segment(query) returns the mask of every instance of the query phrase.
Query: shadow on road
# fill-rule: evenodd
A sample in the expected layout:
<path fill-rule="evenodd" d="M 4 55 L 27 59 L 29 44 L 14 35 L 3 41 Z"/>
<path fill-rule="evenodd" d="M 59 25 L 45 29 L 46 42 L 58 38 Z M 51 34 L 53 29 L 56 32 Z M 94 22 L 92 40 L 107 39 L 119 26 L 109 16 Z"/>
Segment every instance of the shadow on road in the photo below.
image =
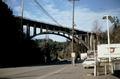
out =
<path fill-rule="evenodd" d="M 12 64 L 0 66 L 0 68 L 10 68 L 23 67 L 28 67 L 37 66 L 41 66 L 54 65 L 58 65 L 71 64 L 71 61 L 63 60 L 65 61 L 54 61 L 50 63 L 42 64 L 36 63 L 32 63 L 26 64 L 28 63 L 24 64 L 25 63 L 17 64 Z M 77 64 L 78 63 L 82 63 L 80 61 L 78 62 L 75 63 Z M 1 77 L 0 79 L 2 79 Z"/>
<path fill-rule="evenodd" d="M 0 78 L 1 79 L 11 79 L 9 78 Z"/>

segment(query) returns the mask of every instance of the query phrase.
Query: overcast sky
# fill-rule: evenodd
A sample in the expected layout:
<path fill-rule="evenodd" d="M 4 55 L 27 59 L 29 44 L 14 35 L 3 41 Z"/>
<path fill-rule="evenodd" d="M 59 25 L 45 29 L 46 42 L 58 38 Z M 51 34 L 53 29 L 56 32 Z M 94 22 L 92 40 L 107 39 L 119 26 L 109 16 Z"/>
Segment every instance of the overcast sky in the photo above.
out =
<path fill-rule="evenodd" d="M 78 0 L 80 1 L 76 1 L 75 8 L 75 20 L 76 28 L 80 30 L 87 31 L 92 31 L 95 19 L 96 20 L 98 20 L 100 25 L 104 31 L 106 29 L 105 22 L 102 18 L 105 15 L 117 16 L 120 20 L 120 0 Z M 63 26 L 71 28 L 72 26 L 72 2 L 71 2 L 68 0 L 37 0 L 49 13 L 51 16 L 59 22 L 59 24 L 63 25 Z M 24 17 L 29 18 L 31 19 L 40 21 L 53 24 L 57 24 L 49 18 L 39 7 L 34 1 L 35 0 L 24 0 Z M 12 9 L 13 9 L 14 15 L 18 16 L 22 15 L 21 14 L 20 8 L 21 6 L 20 4 L 21 0 L 8 0 L 8 2 Z M 65 41 L 65 38 L 53 36 L 51 37 L 54 38 L 54 39 L 60 41 Z M 40 38 L 45 38 L 42 36 L 40 36 Z M 50 37 L 52 36 L 50 35 L 48 36 Z M 39 38 L 38 35 L 37 38 Z"/>

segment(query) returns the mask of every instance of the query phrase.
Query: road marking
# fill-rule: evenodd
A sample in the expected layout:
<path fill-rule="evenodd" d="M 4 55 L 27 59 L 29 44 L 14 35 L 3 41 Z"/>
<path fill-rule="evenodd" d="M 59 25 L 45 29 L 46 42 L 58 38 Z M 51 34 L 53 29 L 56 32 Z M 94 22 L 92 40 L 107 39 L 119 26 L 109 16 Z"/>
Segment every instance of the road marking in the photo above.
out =
<path fill-rule="evenodd" d="M 66 66 L 58 70 L 47 74 L 36 78 L 34 79 L 43 79 L 47 77 L 60 72 L 66 68 Z"/>

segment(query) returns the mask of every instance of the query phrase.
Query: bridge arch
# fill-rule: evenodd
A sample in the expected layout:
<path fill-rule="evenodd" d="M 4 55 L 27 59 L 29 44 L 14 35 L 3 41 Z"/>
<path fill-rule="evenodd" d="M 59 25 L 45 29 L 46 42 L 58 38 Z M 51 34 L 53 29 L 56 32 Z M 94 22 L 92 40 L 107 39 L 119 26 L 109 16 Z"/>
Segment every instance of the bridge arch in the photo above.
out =
<path fill-rule="evenodd" d="M 69 37 L 72 35 L 68 35 L 62 34 L 58 32 L 59 33 L 53 32 L 41 32 L 43 33 L 39 33 L 34 35 L 30 37 L 30 39 L 34 38 L 36 36 L 40 35 L 49 34 L 58 35 L 66 38 L 70 40 L 71 40 L 73 39 Z M 76 43 L 83 44 L 88 50 L 89 48 L 87 45 L 87 43 L 86 45 L 84 41 L 79 39 L 79 38 L 75 36 L 74 39 L 75 44 Z M 76 39 L 76 40 L 75 41 L 75 39 Z M 80 42 L 79 43 L 79 41 L 80 41 Z"/>
<path fill-rule="evenodd" d="M 47 34 L 51 34 L 61 36 L 66 38 L 70 40 L 72 40 L 72 38 L 69 38 L 71 37 L 64 34 L 53 32 L 41 32 L 43 33 L 39 33 L 35 35 L 31 36 L 30 35 L 30 39 L 34 38 L 35 36 Z"/>

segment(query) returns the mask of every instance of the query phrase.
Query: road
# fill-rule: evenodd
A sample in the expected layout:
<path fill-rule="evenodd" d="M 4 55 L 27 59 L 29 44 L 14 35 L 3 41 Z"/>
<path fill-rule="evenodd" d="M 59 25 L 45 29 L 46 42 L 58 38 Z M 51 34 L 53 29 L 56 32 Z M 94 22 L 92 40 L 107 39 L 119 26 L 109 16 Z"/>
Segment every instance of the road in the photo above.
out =
<path fill-rule="evenodd" d="M 105 75 L 94 77 L 92 73 L 93 73 L 93 69 L 84 69 L 81 64 L 77 64 L 74 66 L 70 65 L 72 64 L 68 64 L 66 65 L 56 65 L 42 66 L 38 66 L 26 67 L 10 68 L 1 68 L 0 71 L 0 79 L 120 79 L 114 76 L 110 75 L 103 76 Z"/>

